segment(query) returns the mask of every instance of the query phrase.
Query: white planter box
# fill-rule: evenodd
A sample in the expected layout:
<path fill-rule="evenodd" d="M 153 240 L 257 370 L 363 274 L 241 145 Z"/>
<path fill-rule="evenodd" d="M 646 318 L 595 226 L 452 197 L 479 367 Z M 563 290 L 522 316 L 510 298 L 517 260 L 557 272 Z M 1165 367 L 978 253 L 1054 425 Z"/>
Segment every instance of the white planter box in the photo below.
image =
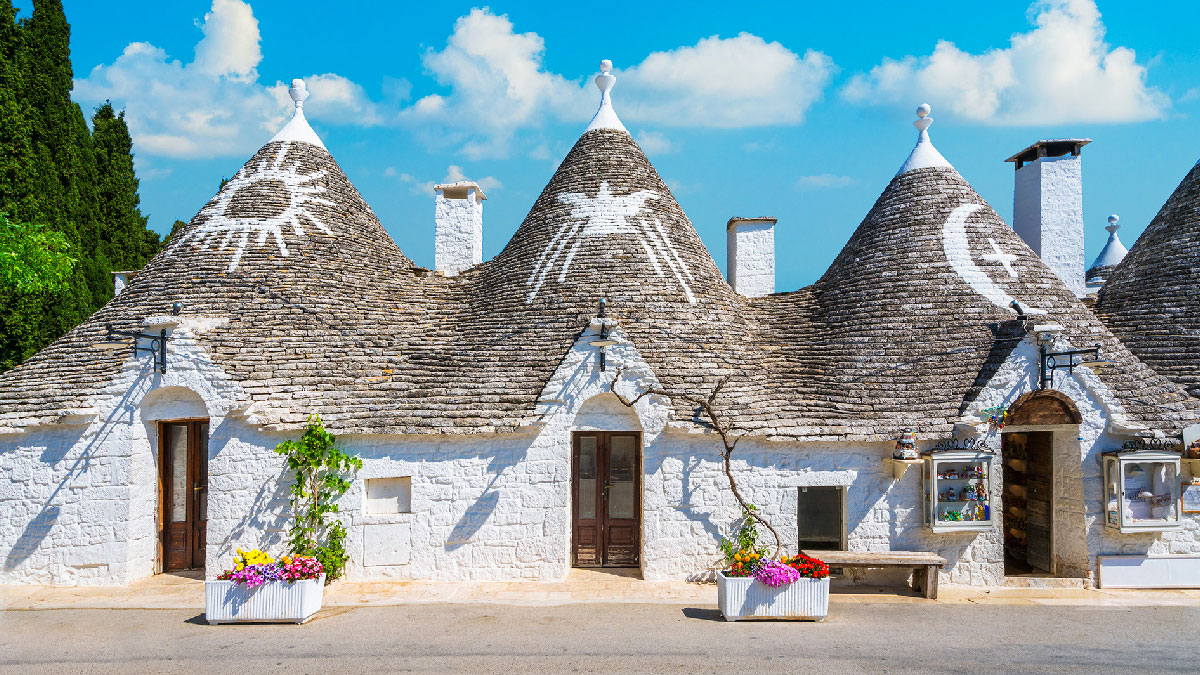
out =
<path fill-rule="evenodd" d="M 240 622 L 288 622 L 303 623 L 309 619 L 321 608 L 326 575 L 322 574 L 318 579 L 291 582 L 281 581 L 269 581 L 260 586 L 253 588 L 230 581 L 211 580 L 205 582 L 206 609 L 205 618 L 209 624 Z"/>
<path fill-rule="evenodd" d="M 759 618 L 779 618 L 823 621 L 828 612 L 829 578 L 818 579 L 802 578 L 788 585 L 776 588 L 765 585 L 751 577 L 727 577 L 721 572 L 717 578 L 719 608 L 726 621 Z"/>

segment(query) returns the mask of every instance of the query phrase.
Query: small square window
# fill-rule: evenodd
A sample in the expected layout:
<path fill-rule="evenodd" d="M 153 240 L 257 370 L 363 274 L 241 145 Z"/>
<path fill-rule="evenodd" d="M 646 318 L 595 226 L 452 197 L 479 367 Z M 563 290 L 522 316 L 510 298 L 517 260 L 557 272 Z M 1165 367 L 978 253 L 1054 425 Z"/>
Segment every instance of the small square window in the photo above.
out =
<path fill-rule="evenodd" d="M 405 513 L 411 511 L 411 477 L 401 477 L 366 479 L 366 514 L 386 514 Z"/>
<path fill-rule="evenodd" d="M 845 488 L 841 486 L 806 486 L 798 488 L 797 528 L 798 534 L 798 545 L 801 550 L 811 549 L 822 550 L 845 550 Z"/>

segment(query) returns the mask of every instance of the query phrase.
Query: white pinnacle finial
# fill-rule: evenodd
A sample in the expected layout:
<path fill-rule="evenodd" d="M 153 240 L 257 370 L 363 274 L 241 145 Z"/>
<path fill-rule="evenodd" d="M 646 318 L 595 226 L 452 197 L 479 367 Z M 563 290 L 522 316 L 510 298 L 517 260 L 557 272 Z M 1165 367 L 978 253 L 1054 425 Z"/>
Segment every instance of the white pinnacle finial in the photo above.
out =
<path fill-rule="evenodd" d="M 601 73 L 593 79 L 602 94 L 600 106 L 586 131 L 597 129 L 610 129 L 626 131 L 612 107 L 611 103 L 610 92 L 617 78 L 611 74 L 612 62 L 605 58 L 600 64 Z"/>
<path fill-rule="evenodd" d="M 312 144 L 322 148 L 325 147 L 306 120 L 303 110 L 303 103 L 309 97 L 309 93 L 303 80 L 298 78 L 292 80 L 288 91 L 289 95 L 295 106 L 293 117 L 271 140 L 271 142 L 280 141 L 293 142 L 298 141 Z"/>
<path fill-rule="evenodd" d="M 1107 218 L 1109 225 L 1105 229 L 1110 233 L 1114 233 L 1121 227 L 1118 223 L 1120 217 L 1116 214 L 1112 214 Z"/>
<path fill-rule="evenodd" d="M 941 167 L 953 168 L 937 150 L 932 144 L 927 131 L 934 120 L 930 115 L 931 107 L 928 103 L 923 103 L 915 109 L 918 119 L 912 123 L 919 132 L 917 143 L 904 164 L 896 174 L 900 175 L 919 168 Z"/>
<path fill-rule="evenodd" d="M 310 96 L 302 79 L 297 78 L 292 80 L 291 85 L 288 90 L 290 98 L 295 102 L 295 106 L 298 110 L 303 108 L 303 102 Z"/>

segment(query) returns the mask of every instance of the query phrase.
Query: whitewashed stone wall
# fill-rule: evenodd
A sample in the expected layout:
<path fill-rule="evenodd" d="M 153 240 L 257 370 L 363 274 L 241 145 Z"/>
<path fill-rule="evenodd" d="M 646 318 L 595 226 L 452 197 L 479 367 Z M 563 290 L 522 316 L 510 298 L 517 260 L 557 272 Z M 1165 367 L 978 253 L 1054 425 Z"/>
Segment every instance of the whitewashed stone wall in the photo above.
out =
<path fill-rule="evenodd" d="M 1014 198 L 1014 229 L 1070 289 L 1081 298 L 1086 290 L 1082 193 L 1081 155 L 1058 157 L 1042 157 L 1016 171 Z"/>
<path fill-rule="evenodd" d="M 88 410 L 78 411 L 78 424 L 43 426 L 0 434 L 0 583 L 97 584 L 123 584 L 154 573 L 158 564 L 157 495 L 157 424 L 158 420 L 208 416 L 214 429 L 221 429 L 226 414 L 235 407 L 239 392 L 197 346 L 194 337 L 217 320 L 194 317 L 148 318 L 147 329 L 169 326 L 168 374 L 157 373 L 148 354 L 126 359 L 121 373 Z"/>
<path fill-rule="evenodd" d="M 642 397 L 631 410 L 610 393 L 610 382 L 629 400 L 658 382 L 614 321 L 608 321 L 618 345 L 608 349 L 609 370 L 599 372 L 596 349 L 587 345 L 601 328 L 595 321 L 565 358 L 539 399 L 540 424 L 522 433 L 461 436 L 347 436 L 340 439 L 346 450 L 364 459 L 364 467 L 339 505 L 347 529 L 350 579 L 561 580 L 570 568 L 570 437 L 573 430 L 641 430 L 644 438 L 642 564 L 646 580 L 706 577 L 718 560 L 717 542 L 740 514 L 724 477 L 717 437 L 671 427 L 669 407 L 657 396 Z M 208 570 L 212 576 L 227 566 L 236 547 L 263 547 L 281 553 L 286 543 L 289 477 L 273 447 L 299 432 L 266 431 L 263 425 L 285 413 L 239 408 L 237 390 L 199 353 L 182 325 L 173 341 L 167 376 L 150 371 L 148 358 L 130 359 L 122 376 L 97 405 L 97 418 L 88 425 L 43 427 L 0 437 L 0 583 L 122 584 L 154 573 L 157 563 L 157 420 L 210 416 Z M 743 490 L 781 532 L 787 552 L 795 552 L 797 489 L 813 485 L 846 485 L 848 546 L 854 550 L 917 550 L 938 552 L 949 560 L 941 581 L 982 585 L 1003 583 L 999 461 L 993 465 L 996 528 L 985 533 L 933 534 L 923 524 L 923 486 L 915 468 L 896 481 L 888 464 L 892 443 L 800 443 L 745 439 L 735 453 L 734 469 Z M 1055 387 L 1074 399 L 1085 421 L 1077 428 L 1047 428 L 1055 432 L 1054 556 L 1059 575 L 1090 577 L 1098 553 L 1200 553 L 1200 523 L 1189 515 L 1183 531 L 1125 536 L 1104 527 L 1098 452 L 1116 448 L 1133 432 L 1111 395 L 1086 368 L 1069 377 L 1060 373 Z M 1037 347 L 1028 339 L 1016 349 L 962 421 L 998 450 L 1000 434 L 987 432 L 979 412 L 993 405 L 1009 404 L 1036 385 Z M 366 480 L 411 476 L 411 511 L 378 515 L 366 512 Z M 870 572 L 855 579 L 872 583 L 900 583 L 896 573 Z M 929 448 L 938 439 L 920 438 L 920 447 Z"/>

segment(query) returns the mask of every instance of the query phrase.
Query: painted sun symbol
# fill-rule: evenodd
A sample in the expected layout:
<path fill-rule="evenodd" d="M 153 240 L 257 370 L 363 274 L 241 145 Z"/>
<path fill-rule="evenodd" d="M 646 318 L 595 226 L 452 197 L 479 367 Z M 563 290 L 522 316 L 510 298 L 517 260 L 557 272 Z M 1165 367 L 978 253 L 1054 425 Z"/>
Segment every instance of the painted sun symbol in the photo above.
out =
<path fill-rule="evenodd" d="M 245 166 L 230 180 L 214 201 L 199 213 L 211 216 L 180 242 L 189 240 L 203 249 L 233 250 L 228 272 L 235 271 L 252 235 L 257 246 L 265 246 L 268 238 L 273 238 L 282 256 L 288 256 L 288 250 L 283 233 L 289 227 L 295 236 L 304 237 L 306 221 L 328 235 L 333 233 L 309 208 L 313 204 L 334 205 L 331 201 L 318 196 L 327 190 L 322 186 L 309 184 L 325 176 L 325 172 L 321 170 L 306 174 L 299 173 L 299 163 L 283 166 L 291 144 L 285 141 L 272 159 L 265 158 L 257 163 L 251 172 Z"/>

